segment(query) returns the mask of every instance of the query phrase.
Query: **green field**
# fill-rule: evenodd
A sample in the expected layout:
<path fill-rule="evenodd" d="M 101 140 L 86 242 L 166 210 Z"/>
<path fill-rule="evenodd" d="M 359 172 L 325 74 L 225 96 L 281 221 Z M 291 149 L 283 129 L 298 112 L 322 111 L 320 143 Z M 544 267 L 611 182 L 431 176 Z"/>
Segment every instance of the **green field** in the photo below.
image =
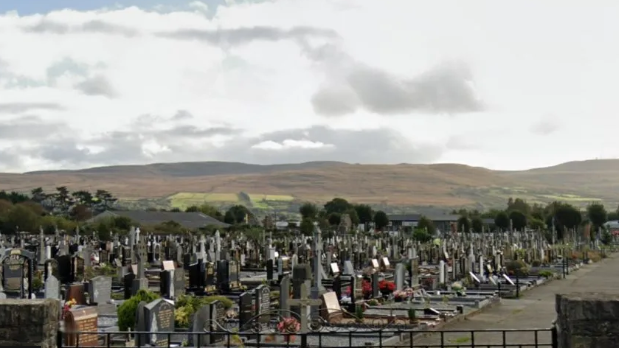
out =
<path fill-rule="evenodd" d="M 285 208 L 289 203 L 295 200 L 294 196 L 286 195 L 270 195 L 264 194 L 250 193 L 249 196 L 253 207 L 259 209 L 270 209 L 274 208 L 279 209 Z"/>
<path fill-rule="evenodd" d="M 171 207 L 174 208 L 185 209 L 190 206 L 196 205 L 200 205 L 206 203 L 210 204 L 219 203 L 234 203 L 238 202 L 238 198 L 237 194 L 233 193 L 198 193 L 180 192 L 168 197 Z"/>

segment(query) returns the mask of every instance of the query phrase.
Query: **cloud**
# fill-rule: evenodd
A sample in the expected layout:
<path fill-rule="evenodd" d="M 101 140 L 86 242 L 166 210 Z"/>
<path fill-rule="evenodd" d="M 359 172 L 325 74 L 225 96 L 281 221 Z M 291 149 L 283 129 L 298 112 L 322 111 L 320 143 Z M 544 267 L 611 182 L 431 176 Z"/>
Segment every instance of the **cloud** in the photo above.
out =
<path fill-rule="evenodd" d="M 78 25 L 71 25 L 47 19 L 44 16 L 37 24 L 25 26 L 24 29 L 26 32 L 40 34 L 40 33 L 61 35 L 75 33 L 91 33 L 104 34 L 119 35 L 129 37 L 133 37 L 140 34 L 137 30 L 127 27 L 106 22 L 99 20 L 90 20 Z"/>
<path fill-rule="evenodd" d="M 559 122 L 553 119 L 546 119 L 538 122 L 534 124 L 530 127 L 530 131 L 535 134 L 540 135 L 548 135 L 557 132 L 561 126 Z"/>
<path fill-rule="evenodd" d="M 330 160 L 366 163 L 384 163 L 452 161 L 504 169 L 516 169 L 600 156 L 602 146 L 610 157 L 619 155 L 612 141 L 617 126 L 614 116 L 619 108 L 612 82 L 619 79 L 618 54 L 613 35 L 619 24 L 603 18 L 619 10 L 619 4 L 603 7 L 561 3 L 562 11 L 557 15 L 558 0 L 538 5 L 448 2 L 451 11 L 445 11 L 446 2 L 382 1 L 315 0 L 210 2 L 188 2 L 157 9 L 141 6 L 59 10 L 29 15 L 18 0 L 15 12 L 0 15 L 0 169 L 13 171 L 71 168 L 120 163 L 139 163 L 190 160 L 213 160 L 272 163 Z M 522 134 L 553 134 L 552 144 L 543 136 L 532 136 L 522 143 Z M 581 134 L 595 134 L 605 144 L 585 141 Z M 560 119 L 538 118 L 549 113 L 561 115 Z M 584 23 L 588 29 L 585 33 L 572 23 Z M 525 16 L 528 26 L 519 25 Z"/>
<path fill-rule="evenodd" d="M 324 86 L 316 92 L 312 98 L 312 102 L 315 112 L 327 116 L 339 116 L 352 113 L 361 108 L 377 114 L 387 115 L 414 112 L 424 112 L 434 114 L 451 114 L 475 112 L 482 111 L 484 107 L 472 85 L 472 75 L 467 66 L 461 63 L 447 63 L 439 65 L 424 73 L 410 79 L 397 77 L 382 70 L 360 64 L 354 64 L 349 73 L 340 80 L 328 79 Z M 320 52 L 314 56 L 320 59 L 325 59 Z"/>
<path fill-rule="evenodd" d="M 272 27 L 260 26 L 252 27 L 232 29 L 206 30 L 179 30 L 160 33 L 159 36 L 173 39 L 202 41 L 213 45 L 224 46 L 238 46 L 250 43 L 256 41 L 270 41 L 272 42 L 284 40 L 302 40 L 313 37 L 332 38 L 337 38 L 337 33 L 333 30 L 310 27 L 297 27 L 287 30 Z"/>
<path fill-rule="evenodd" d="M 98 75 L 87 79 L 77 84 L 75 88 L 85 94 L 91 96 L 104 96 L 109 98 L 113 98 L 117 95 L 110 82 L 106 77 Z"/>
<path fill-rule="evenodd" d="M 34 110 L 63 110 L 63 106 L 55 103 L 49 103 L 27 102 L 14 102 L 10 103 L 0 103 L 0 114 L 18 114 Z"/>

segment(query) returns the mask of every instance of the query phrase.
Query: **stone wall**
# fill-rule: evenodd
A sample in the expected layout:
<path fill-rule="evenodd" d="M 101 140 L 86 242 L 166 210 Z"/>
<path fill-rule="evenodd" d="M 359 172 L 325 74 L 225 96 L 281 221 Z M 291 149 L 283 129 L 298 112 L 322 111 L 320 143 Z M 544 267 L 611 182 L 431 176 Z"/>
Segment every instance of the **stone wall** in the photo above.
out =
<path fill-rule="evenodd" d="M 619 294 L 591 293 L 573 293 L 569 294 L 556 294 L 556 306 L 557 318 L 556 323 L 558 335 L 558 348 L 607 348 L 619 346 Z"/>
<path fill-rule="evenodd" d="M 57 346 L 57 333 L 59 328 L 60 304 L 58 300 L 47 299 L 43 300 L 28 300 L 6 299 L 0 301 L 0 346 L 36 346 L 44 348 L 53 348 Z"/>

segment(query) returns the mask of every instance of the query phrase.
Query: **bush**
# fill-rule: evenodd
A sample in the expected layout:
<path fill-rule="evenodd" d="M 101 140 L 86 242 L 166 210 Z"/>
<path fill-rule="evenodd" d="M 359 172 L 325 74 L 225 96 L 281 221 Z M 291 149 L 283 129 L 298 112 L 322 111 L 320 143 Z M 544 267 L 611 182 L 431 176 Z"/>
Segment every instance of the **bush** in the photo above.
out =
<path fill-rule="evenodd" d="M 175 302 L 175 326 L 181 328 L 188 328 L 194 314 L 200 307 L 218 300 L 222 302 L 225 309 L 230 309 L 233 305 L 233 301 L 224 296 L 213 296 L 201 297 L 182 295 Z"/>
<path fill-rule="evenodd" d="M 120 306 L 119 306 L 117 311 L 118 315 L 118 326 L 120 331 L 126 331 L 130 328 L 135 329 L 136 321 L 135 323 L 137 307 L 139 303 L 143 301 L 149 303 L 160 297 L 153 292 L 145 290 L 139 290 L 136 295 L 127 300 Z"/>
<path fill-rule="evenodd" d="M 42 278 L 42 272 L 40 271 L 35 271 L 34 275 L 32 278 L 32 287 L 34 291 L 38 291 L 42 289 L 43 289 L 44 285 Z"/>
<path fill-rule="evenodd" d="M 539 260 L 533 260 L 532 262 L 532 266 L 535 267 L 540 267 L 541 265 L 541 261 Z"/>
<path fill-rule="evenodd" d="M 514 260 L 516 261 L 511 261 L 506 264 L 506 268 L 508 272 L 510 275 L 519 276 L 527 276 L 529 273 L 528 266 L 521 260 Z"/>
<path fill-rule="evenodd" d="M 540 271 L 539 274 L 540 277 L 543 277 L 547 279 L 552 278 L 554 275 L 554 273 L 550 271 L 544 270 L 545 271 Z"/>

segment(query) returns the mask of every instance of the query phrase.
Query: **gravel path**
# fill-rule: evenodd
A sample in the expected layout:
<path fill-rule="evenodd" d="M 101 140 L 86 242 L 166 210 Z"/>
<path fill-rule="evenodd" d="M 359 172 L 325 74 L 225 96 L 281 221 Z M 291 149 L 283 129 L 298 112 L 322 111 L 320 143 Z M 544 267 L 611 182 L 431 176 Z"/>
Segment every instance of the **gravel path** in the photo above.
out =
<path fill-rule="evenodd" d="M 481 313 L 461 322 L 450 325 L 441 333 L 434 333 L 422 338 L 415 339 L 412 346 L 410 341 L 403 342 L 397 346 L 404 347 L 534 347 L 551 347 L 550 328 L 556 317 L 555 306 L 555 294 L 560 293 L 583 292 L 615 292 L 619 285 L 619 256 L 615 254 L 599 263 L 585 266 L 569 275 L 565 279 L 553 281 L 524 293 L 521 299 L 502 299 L 501 305 L 485 310 Z M 544 331 L 516 332 L 501 332 L 509 329 L 514 330 L 537 329 L 549 329 Z M 470 330 L 494 330 L 502 330 L 498 332 L 479 332 L 471 335 Z M 461 332 L 446 332 L 461 330 Z"/>

